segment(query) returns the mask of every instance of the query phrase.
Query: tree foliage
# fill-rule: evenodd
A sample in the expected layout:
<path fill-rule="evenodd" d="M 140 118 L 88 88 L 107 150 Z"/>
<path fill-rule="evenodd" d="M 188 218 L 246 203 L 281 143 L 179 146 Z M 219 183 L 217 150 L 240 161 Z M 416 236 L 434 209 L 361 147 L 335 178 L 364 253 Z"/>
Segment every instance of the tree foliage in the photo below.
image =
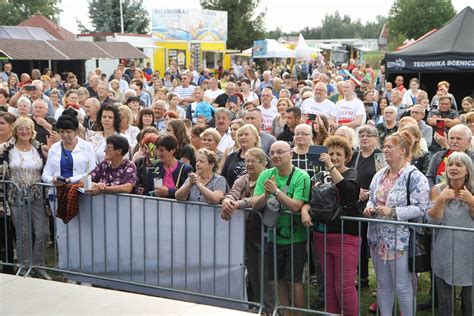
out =
<path fill-rule="evenodd" d="M 453 6 L 451 0 L 395 0 L 389 12 L 389 29 L 392 36 L 402 36 L 406 39 L 415 39 L 435 28 L 440 28 L 456 14 Z"/>
<path fill-rule="evenodd" d="M 77 21 L 78 27 L 82 33 L 101 32 L 121 32 L 120 5 L 119 1 L 123 1 L 122 5 L 124 33 L 133 33 L 146 34 L 149 29 L 150 20 L 148 10 L 143 7 L 143 0 L 91 0 L 89 3 L 89 16 L 93 29 L 91 30 L 87 28 L 79 21 Z"/>
<path fill-rule="evenodd" d="M 56 22 L 60 12 L 58 5 L 59 0 L 0 0 L 0 25 L 16 25 L 29 18 L 34 14 L 39 12 L 46 17 Z"/>
<path fill-rule="evenodd" d="M 228 34 L 227 47 L 235 49 L 245 49 L 253 45 L 253 41 L 264 37 L 265 32 L 264 19 L 266 12 L 265 10 L 257 14 L 255 13 L 261 0 L 200 0 L 200 3 L 203 9 L 227 11 L 228 17 Z"/>
<path fill-rule="evenodd" d="M 382 16 L 376 16 L 375 21 L 367 22 L 363 25 L 360 20 L 353 20 L 347 15 L 341 16 L 337 10 L 334 14 L 326 14 L 324 18 L 321 22 L 321 26 L 315 27 L 306 27 L 296 34 L 301 33 L 307 39 L 319 39 L 342 38 L 377 38 L 384 24 L 388 20 Z M 278 33 L 278 28 L 276 31 L 272 31 L 267 33 L 272 39 L 274 35 L 280 36 L 282 32 Z"/>

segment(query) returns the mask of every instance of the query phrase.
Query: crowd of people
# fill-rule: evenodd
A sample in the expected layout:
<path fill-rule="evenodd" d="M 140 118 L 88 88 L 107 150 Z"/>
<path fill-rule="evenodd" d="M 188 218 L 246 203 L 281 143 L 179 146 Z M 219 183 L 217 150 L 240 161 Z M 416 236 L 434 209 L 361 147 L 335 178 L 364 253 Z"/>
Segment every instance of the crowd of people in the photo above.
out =
<path fill-rule="evenodd" d="M 222 219 L 229 220 L 236 209 L 250 208 L 261 213 L 270 241 L 278 246 L 266 249 L 265 282 L 260 284 L 259 254 L 261 247 L 261 217 L 249 215 L 246 219 L 246 266 L 248 270 L 250 301 L 260 301 L 260 285 L 265 287 L 264 303 L 269 312 L 277 295 L 281 305 L 304 306 L 303 274 L 306 264 L 311 274 L 311 284 L 318 287 L 318 300 L 311 303 L 314 309 L 325 307 L 328 312 L 358 315 L 360 309 L 356 287 L 369 288 L 369 257 L 373 263 L 377 284 L 377 298 L 370 310 L 391 316 L 396 297 L 403 316 L 414 315 L 416 283 L 409 267 L 408 253 L 410 232 L 407 226 L 382 223 L 334 222 L 324 225 L 312 216 L 310 202 L 313 187 L 319 183 L 333 183 L 341 195 L 342 215 L 404 222 L 416 219 L 441 225 L 474 228 L 474 188 L 473 159 L 474 105 L 471 96 L 454 96 L 449 91 L 450 83 L 441 80 L 433 97 L 422 91 L 418 79 L 397 76 L 393 83 L 385 79 L 383 68 L 376 74 L 369 64 L 356 64 L 353 60 L 337 67 L 324 63 L 297 62 L 293 65 L 267 63 L 263 72 L 253 64 L 239 63 L 230 71 L 220 71 L 214 75 L 208 69 L 180 69 L 174 59 L 163 75 L 148 68 L 139 69 L 133 61 L 128 68 L 120 63 L 109 77 L 98 68 L 81 85 L 73 72 L 63 76 L 46 69 L 17 75 L 9 62 L 4 63 L 0 78 L 0 160 L 3 166 L 3 179 L 16 183 L 19 189 L 3 188 L 0 228 L 4 262 L 13 262 L 13 239 L 19 261 L 41 266 L 50 231 L 48 223 L 49 207 L 45 201 L 54 199 L 53 193 L 31 185 L 42 181 L 58 188 L 80 184 L 88 194 L 132 193 L 186 201 L 197 201 L 222 206 Z M 432 294 L 442 315 L 450 315 L 453 306 L 452 287 L 462 287 L 462 315 L 472 315 L 472 278 L 464 277 L 472 274 L 474 233 L 440 231 L 433 240 L 431 265 L 436 285 Z M 31 220 L 19 205 L 19 195 L 31 197 Z M 315 146 L 325 147 L 315 162 L 310 150 Z M 310 262 L 306 260 L 307 242 L 311 243 Z M 35 269 L 39 277 L 50 278 L 44 270 Z M 28 220 L 32 223 L 34 236 L 28 236 Z M 28 254 L 28 243 L 34 243 L 32 258 Z M 272 293 L 272 282 L 278 282 L 278 293 Z M 13 268 L 5 266 L 3 272 L 12 272 Z M 306 227 L 311 229 L 309 242 Z"/>

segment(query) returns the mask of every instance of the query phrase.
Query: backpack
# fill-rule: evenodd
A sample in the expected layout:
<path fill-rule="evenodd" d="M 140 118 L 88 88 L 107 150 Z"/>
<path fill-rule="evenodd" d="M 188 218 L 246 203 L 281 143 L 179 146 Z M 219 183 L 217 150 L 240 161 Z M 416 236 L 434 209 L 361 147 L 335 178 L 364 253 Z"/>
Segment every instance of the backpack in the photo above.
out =
<path fill-rule="evenodd" d="M 319 182 L 312 188 L 310 204 L 310 215 L 313 223 L 329 224 L 339 219 L 342 213 L 343 207 L 340 203 L 339 193 L 335 185 L 331 182 L 327 183 L 323 183 Z"/>

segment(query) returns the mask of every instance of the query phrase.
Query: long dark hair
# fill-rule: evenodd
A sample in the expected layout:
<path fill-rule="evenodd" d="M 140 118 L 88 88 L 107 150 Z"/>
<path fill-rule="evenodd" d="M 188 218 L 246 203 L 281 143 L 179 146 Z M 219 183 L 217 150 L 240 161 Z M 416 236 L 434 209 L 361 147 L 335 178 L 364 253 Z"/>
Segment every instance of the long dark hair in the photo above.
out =
<path fill-rule="evenodd" d="M 143 125 L 143 116 L 146 115 L 152 115 L 153 119 L 153 123 L 155 120 L 154 112 L 151 109 L 147 108 L 143 108 L 139 113 L 138 119 L 137 126 L 140 130 L 142 130 L 144 126 Z"/>

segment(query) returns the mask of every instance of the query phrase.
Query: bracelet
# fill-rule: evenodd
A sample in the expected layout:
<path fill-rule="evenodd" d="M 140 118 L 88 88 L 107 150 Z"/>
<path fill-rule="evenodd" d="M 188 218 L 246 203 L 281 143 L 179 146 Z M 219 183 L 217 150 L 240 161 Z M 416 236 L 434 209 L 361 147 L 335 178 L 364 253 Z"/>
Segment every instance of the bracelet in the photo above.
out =
<path fill-rule="evenodd" d="M 334 165 L 327 171 L 331 172 L 335 167 Z"/>

